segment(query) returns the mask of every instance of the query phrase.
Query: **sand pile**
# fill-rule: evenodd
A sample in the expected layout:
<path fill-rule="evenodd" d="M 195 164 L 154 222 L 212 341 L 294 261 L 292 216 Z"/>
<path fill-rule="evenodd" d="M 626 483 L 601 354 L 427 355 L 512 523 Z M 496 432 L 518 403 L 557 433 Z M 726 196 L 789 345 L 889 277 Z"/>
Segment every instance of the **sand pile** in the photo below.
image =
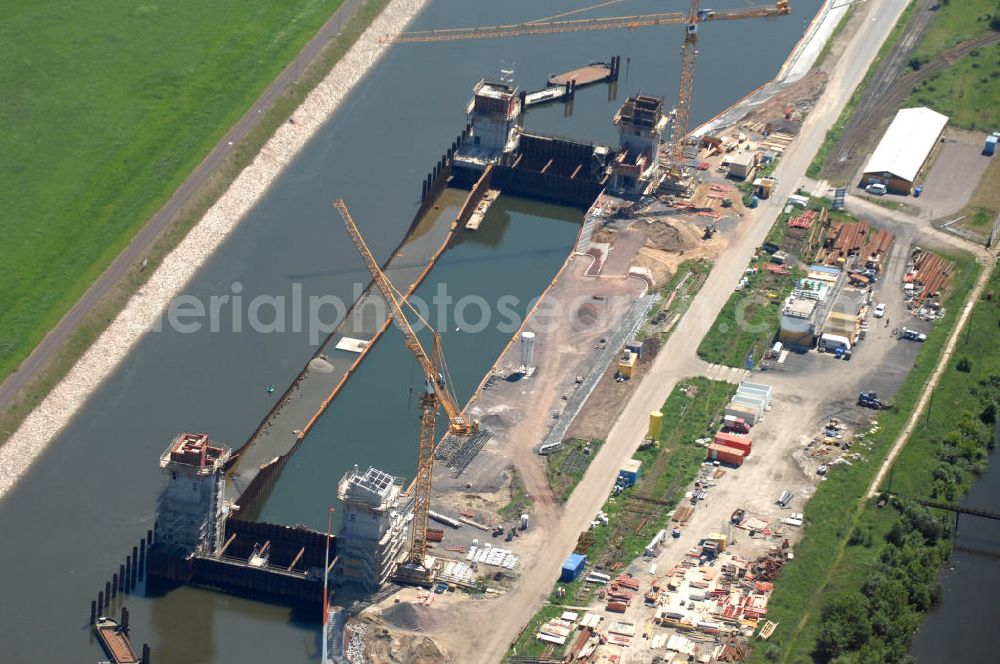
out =
<path fill-rule="evenodd" d="M 635 224 L 635 228 L 641 229 L 646 235 L 647 240 L 646 245 L 653 248 L 673 253 L 682 253 L 695 248 L 703 242 L 702 237 L 703 231 L 694 225 L 681 222 L 671 222 L 659 219 L 654 219 L 644 223 Z"/>

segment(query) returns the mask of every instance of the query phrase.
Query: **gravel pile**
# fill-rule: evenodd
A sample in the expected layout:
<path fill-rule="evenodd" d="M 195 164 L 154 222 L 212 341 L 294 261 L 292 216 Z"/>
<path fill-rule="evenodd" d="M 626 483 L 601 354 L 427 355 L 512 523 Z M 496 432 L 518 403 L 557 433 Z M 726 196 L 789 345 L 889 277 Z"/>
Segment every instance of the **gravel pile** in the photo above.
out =
<path fill-rule="evenodd" d="M 428 0 L 393 0 L 294 113 L 294 123 L 284 123 L 255 158 L 153 274 L 146 286 L 135 295 L 103 334 L 0 449 L 0 498 L 6 494 L 47 446 L 65 427 L 91 394 L 117 367 L 142 336 L 149 331 L 174 297 L 181 292 L 202 264 L 210 257 L 305 145 L 337 109 L 354 87 L 387 50 L 389 41 L 402 31 Z"/>

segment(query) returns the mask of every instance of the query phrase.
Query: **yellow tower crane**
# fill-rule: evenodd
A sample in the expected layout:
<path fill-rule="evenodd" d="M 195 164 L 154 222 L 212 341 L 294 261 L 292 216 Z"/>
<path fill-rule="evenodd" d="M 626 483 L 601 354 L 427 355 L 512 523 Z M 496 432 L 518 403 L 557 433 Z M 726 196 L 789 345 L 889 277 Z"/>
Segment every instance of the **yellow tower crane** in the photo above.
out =
<path fill-rule="evenodd" d="M 429 572 L 425 566 L 426 535 L 432 488 L 432 476 L 435 445 L 435 425 L 438 408 L 442 406 L 449 418 L 449 430 L 452 435 L 467 436 L 478 433 L 478 423 L 467 419 L 462 413 L 448 384 L 446 367 L 439 333 L 433 332 L 432 355 L 427 354 L 403 310 L 403 305 L 409 306 L 419 318 L 419 314 L 414 310 L 381 269 L 368 247 L 342 199 L 338 199 L 334 204 L 376 285 L 389 305 L 393 321 L 404 336 L 406 346 L 413 353 L 424 372 L 425 388 L 421 398 L 421 426 L 419 440 L 417 469 L 413 485 L 414 499 L 413 518 L 409 551 L 404 566 L 405 578 L 416 583 L 425 582 Z M 431 330 L 430 325 L 422 321 Z"/>
<path fill-rule="evenodd" d="M 618 17 L 560 20 L 543 20 L 517 24 L 401 33 L 394 41 L 399 43 L 446 41 L 485 38 L 496 38 L 608 29 L 633 29 L 658 25 L 685 24 L 685 39 L 682 51 L 681 76 L 671 139 L 668 146 L 667 176 L 677 178 L 682 174 L 684 162 L 683 145 L 687 136 L 691 102 L 693 95 L 698 24 L 707 22 L 786 15 L 792 13 L 788 0 L 777 0 L 774 5 L 725 10 L 700 9 L 700 0 L 691 0 L 689 12 L 670 12 Z"/>

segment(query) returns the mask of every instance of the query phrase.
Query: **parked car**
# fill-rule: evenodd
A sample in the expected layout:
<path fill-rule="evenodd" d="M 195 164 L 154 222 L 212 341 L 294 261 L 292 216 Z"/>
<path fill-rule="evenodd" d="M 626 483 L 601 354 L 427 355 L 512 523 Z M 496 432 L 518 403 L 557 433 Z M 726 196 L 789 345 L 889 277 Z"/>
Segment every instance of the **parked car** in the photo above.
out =
<path fill-rule="evenodd" d="M 926 334 L 920 333 L 914 330 L 902 328 L 900 335 L 900 339 L 913 341 L 922 342 L 926 341 Z"/>
<path fill-rule="evenodd" d="M 823 464 L 818 467 L 816 471 L 817 475 L 823 476 L 827 474 L 828 470 L 828 466 L 827 464 Z"/>
<path fill-rule="evenodd" d="M 880 303 L 875 307 L 874 314 L 875 318 L 881 318 L 885 316 L 887 308 L 887 305 L 884 303 Z"/>
<path fill-rule="evenodd" d="M 881 196 L 887 194 L 887 189 L 885 185 L 880 183 L 873 183 L 868 185 L 865 189 L 866 192 L 873 195 Z"/>

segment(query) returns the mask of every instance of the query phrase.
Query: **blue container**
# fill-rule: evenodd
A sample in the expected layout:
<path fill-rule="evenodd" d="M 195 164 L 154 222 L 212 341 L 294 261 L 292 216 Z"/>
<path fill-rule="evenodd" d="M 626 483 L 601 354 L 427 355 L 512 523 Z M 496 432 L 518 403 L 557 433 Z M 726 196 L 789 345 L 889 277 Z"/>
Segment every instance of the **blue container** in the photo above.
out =
<path fill-rule="evenodd" d="M 619 469 L 618 483 L 627 486 L 634 486 L 638 481 L 641 475 L 641 462 L 634 459 L 630 459 Z"/>
<path fill-rule="evenodd" d="M 572 582 L 579 576 L 583 569 L 586 562 L 587 557 L 582 554 L 573 553 L 567 558 L 562 567 L 560 578 L 560 582 Z"/>
<path fill-rule="evenodd" d="M 989 156 L 993 156 L 995 153 L 998 141 L 998 137 L 995 135 L 991 135 L 986 138 L 985 146 L 984 144 L 983 154 Z"/>
<path fill-rule="evenodd" d="M 915 198 L 919 198 L 922 194 L 923 188 L 922 186 L 916 186 L 914 189 L 914 196 Z"/>

